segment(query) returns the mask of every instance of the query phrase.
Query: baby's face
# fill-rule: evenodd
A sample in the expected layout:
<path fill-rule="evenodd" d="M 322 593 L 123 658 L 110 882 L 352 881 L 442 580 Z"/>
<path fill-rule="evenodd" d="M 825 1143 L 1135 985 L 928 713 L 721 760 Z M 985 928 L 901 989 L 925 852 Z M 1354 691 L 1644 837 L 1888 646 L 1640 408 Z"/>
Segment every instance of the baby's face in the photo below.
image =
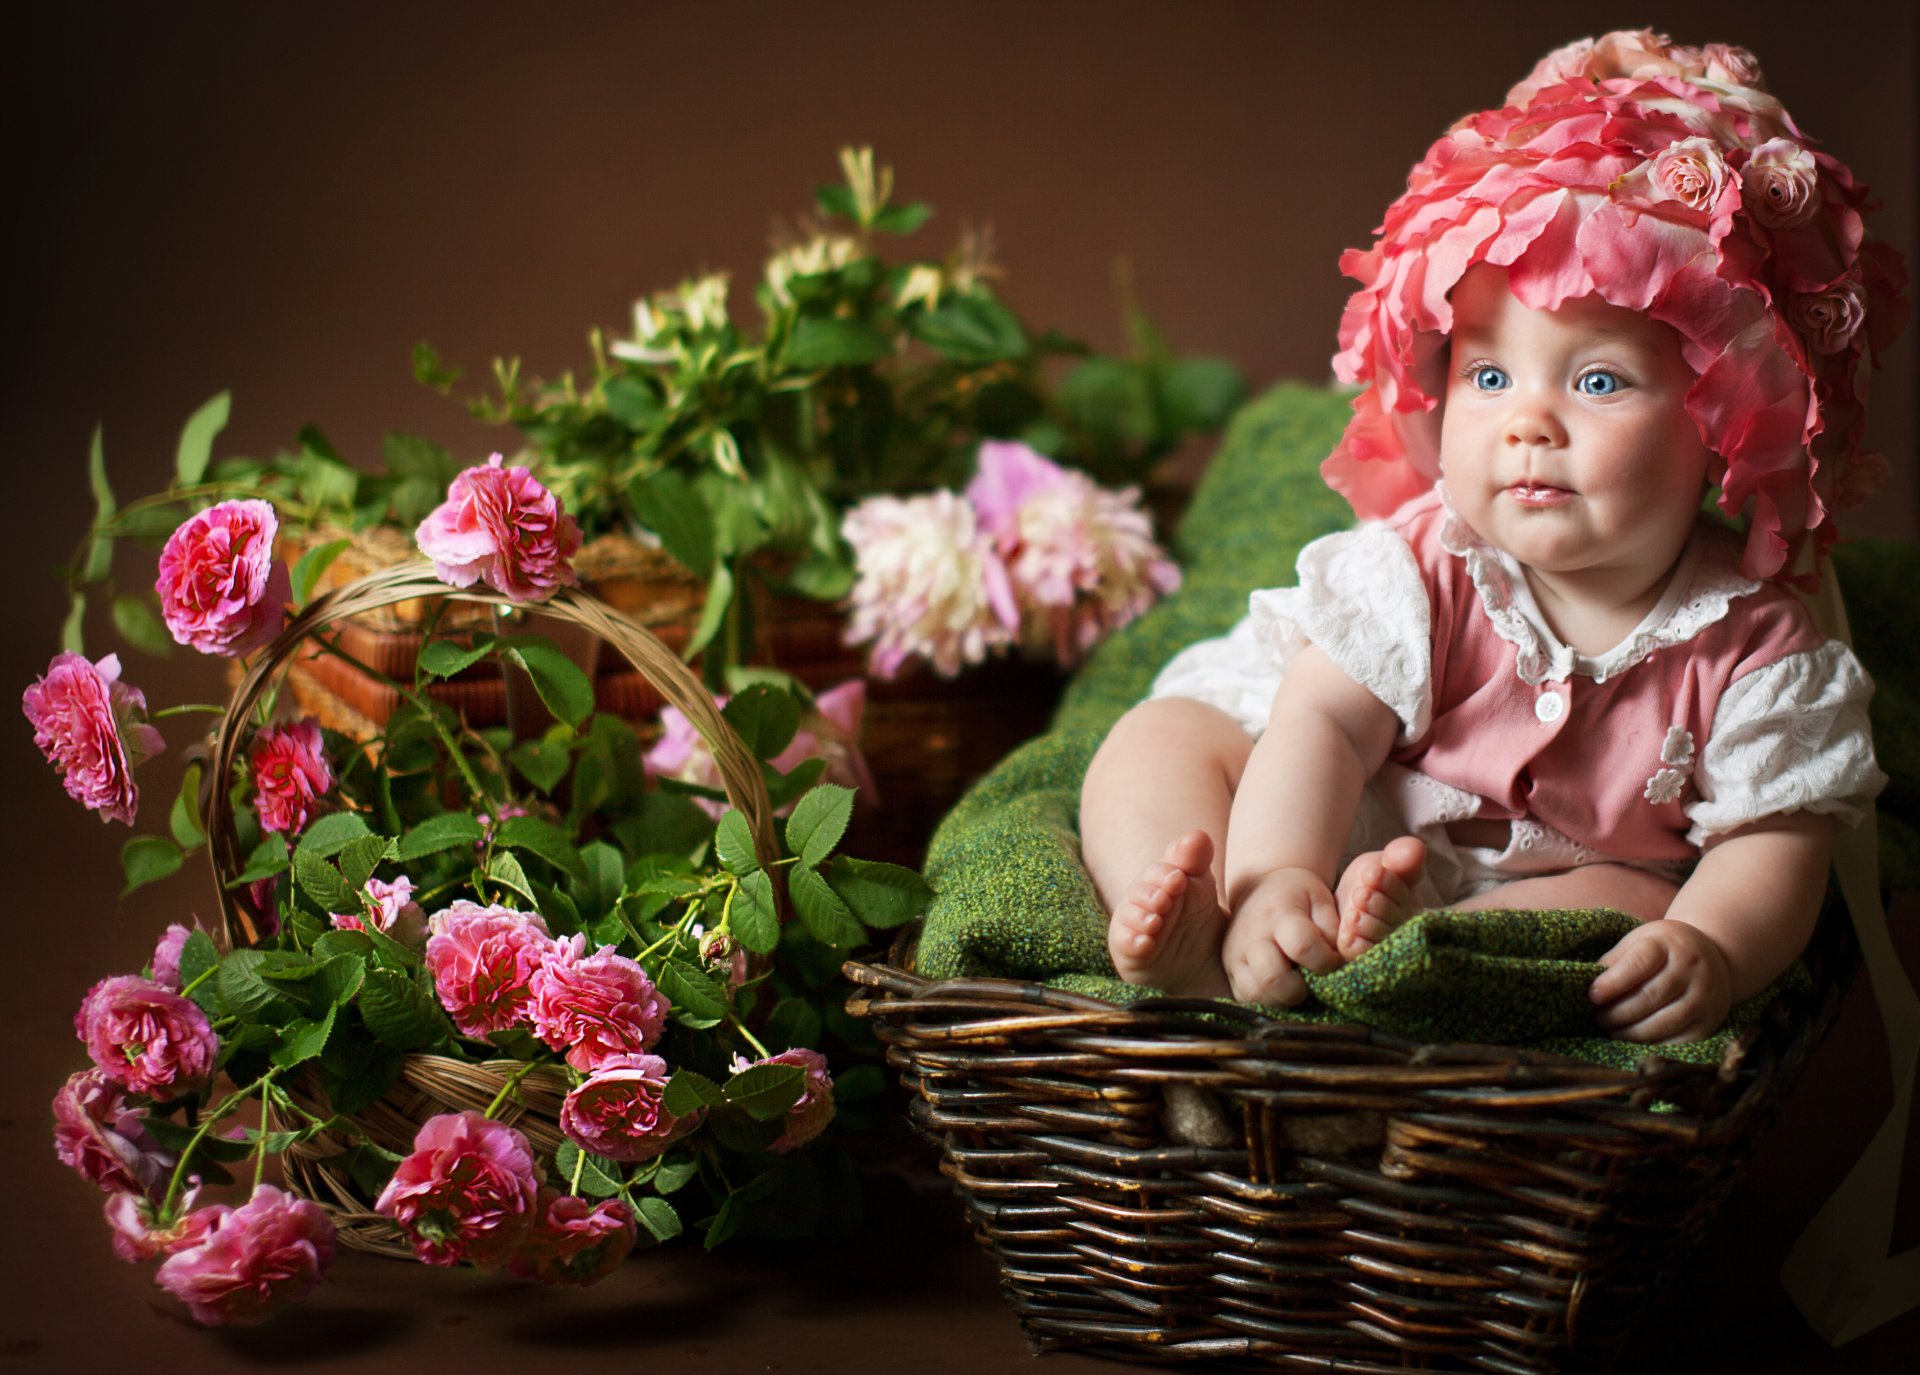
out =
<path fill-rule="evenodd" d="M 1619 583 L 1660 578 L 1676 561 L 1696 518 L 1712 459 L 1683 403 L 1695 376 L 1682 357 L 1678 335 L 1669 327 L 1591 296 L 1550 311 L 1532 311 L 1510 293 L 1504 269 L 1482 264 L 1470 270 L 1450 294 L 1455 316 L 1441 430 L 1441 467 L 1455 509 L 1482 537 L 1539 573 L 1584 577 L 1598 594 Z"/>

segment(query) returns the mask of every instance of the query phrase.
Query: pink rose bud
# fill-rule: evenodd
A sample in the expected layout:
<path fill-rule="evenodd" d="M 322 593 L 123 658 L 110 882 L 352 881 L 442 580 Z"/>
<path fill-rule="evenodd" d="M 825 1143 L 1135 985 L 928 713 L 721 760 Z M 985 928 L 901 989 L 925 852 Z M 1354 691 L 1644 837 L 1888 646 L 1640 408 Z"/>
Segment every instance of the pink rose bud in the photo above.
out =
<path fill-rule="evenodd" d="M 319 724 L 310 717 L 259 732 L 253 743 L 250 758 L 255 790 L 254 804 L 264 831 L 295 836 L 306 827 L 334 781 L 324 750 L 324 740 Z"/>
<path fill-rule="evenodd" d="M 701 935 L 697 949 L 700 959 L 713 971 L 725 974 L 729 991 L 736 990 L 746 982 L 749 971 L 748 952 L 726 932 L 717 931 Z"/>
<path fill-rule="evenodd" d="M 147 1132 L 145 1109 L 134 1104 L 126 1090 L 96 1068 L 73 1074 L 53 1098 L 54 1140 L 57 1157 L 87 1180 L 110 1193 L 151 1194 L 165 1183 L 176 1163 L 175 1156 L 158 1148 Z"/>
<path fill-rule="evenodd" d="M 1655 155 L 1651 161 L 1650 176 L 1658 198 L 1675 200 L 1701 212 L 1712 211 L 1728 181 L 1728 168 L 1718 145 L 1711 139 L 1696 137 L 1677 141 Z"/>
<path fill-rule="evenodd" d="M 1757 56 L 1744 47 L 1722 43 L 1708 43 L 1702 50 L 1701 55 L 1705 63 L 1705 75 L 1712 80 L 1757 90 L 1764 88 L 1764 78 Z"/>
<path fill-rule="evenodd" d="M 462 899 L 430 917 L 425 956 L 441 1002 L 462 1034 L 475 1038 L 525 1022 L 532 999 L 532 981 L 550 953 L 554 942 L 542 917 L 499 906 L 483 907 Z"/>
<path fill-rule="evenodd" d="M 587 957 L 585 935 L 576 935 L 553 942 L 546 960 L 531 979 L 532 996 L 528 1010 L 534 1033 L 553 1050 L 565 1050 L 566 1063 L 588 1074 L 610 1059 L 648 1050 L 661 1035 L 670 1005 L 639 964 L 608 945 Z"/>
<path fill-rule="evenodd" d="M 126 1193 L 111 1195 L 105 1202 L 104 1215 L 113 1233 L 113 1248 L 120 1258 L 132 1264 L 171 1254 L 201 1244 L 232 1210 L 225 1205 L 214 1204 L 204 1208 L 193 1208 L 199 1191 L 198 1185 L 185 1190 L 178 1200 L 176 1214 L 171 1222 L 163 1227 L 157 1217 L 158 1205 L 148 1198 Z"/>
<path fill-rule="evenodd" d="M 585 1151 L 619 1161 L 643 1161 L 661 1154 L 677 1139 L 696 1128 L 703 1112 L 679 1119 L 665 1109 L 662 1098 L 669 1072 L 664 1061 L 650 1053 L 611 1058 L 564 1099 L 560 1116 L 562 1132 Z"/>
<path fill-rule="evenodd" d="M 95 663 L 78 654 L 63 652 L 52 659 L 46 673 L 23 692 L 23 711 L 33 728 L 35 745 L 62 776 L 68 795 L 106 819 L 132 824 L 138 809 L 138 791 L 132 773 L 139 764 L 164 750 L 165 742 L 159 731 L 147 723 L 144 693 L 119 680 L 120 666 L 117 655 L 108 655 Z"/>
<path fill-rule="evenodd" d="M 197 1244 L 173 1251 L 157 1273 L 155 1283 L 186 1304 L 193 1317 L 206 1326 L 253 1325 L 265 1320 L 280 1304 L 301 1301 L 311 1293 L 335 1258 L 335 1225 L 321 1206 L 286 1193 L 270 1184 L 260 1184 L 247 1202 L 218 1218 Z"/>
<path fill-rule="evenodd" d="M 1812 219 L 1820 205 L 1817 191 L 1818 167 L 1810 151 L 1788 139 L 1776 138 L 1756 146 L 1741 172 L 1742 200 L 1756 221 L 1772 229 L 1796 228 Z"/>
<path fill-rule="evenodd" d="M 540 1188 L 540 1171 L 526 1138 L 514 1128 L 470 1111 L 437 1115 L 422 1126 L 414 1139 L 413 1152 L 402 1162 L 375 1204 L 376 1212 L 395 1220 L 411 1239 L 416 1258 L 427 1264 L 449 1266 L 465 1261 L 484 1267 L 504 1263 L 520 1246 L 532 1222 Z"/>
<path fill-rule="evenodd" d="M 486 465 L 466 469 L 451 482 L 446 500 L 417 527 L 416 540 L 421 551 L 433 562 L 436 576 L 453 587 L 468 587 L 480 580 L 515 602 L 544 601 L 560 587 L 577 581 L 569 562 L 582 543 L 579 529 L 558 500 L 524 467 L 503 468 L 502 455 L 495 453 Z"/>
<path fill-rule="evenodd" d="M 363 888 L 374 929 L 400 943 L 413 948 L 420 948 L 426 940 L 426 917 L 424 911 L 411 897 L 415 886 L 410 878 L 402 876 L 390 882 L 376 878 L 369 878 Z M 365 931 L 368 924 L 368 912 L 330 914 L 330 922 L 336 929 Z"/>
<path fill-rule="evenodd" d="M 1848 347 L 1865 321 L 1866 303 L 1864 293 L 1857 281 L 1843 280 L 1820 292 L 1794 298 L 1788 312 L 1790 322 L 1804 335 L 1815 354 L 1830 355 L 1840 353 Z"/>
<path fill-rule="evenodd" d="M 210 1077 L 219 1042 L 201 1009 L 189 1000 L 139 976 L 115 976 L 97 983 L 86 995 L 75 1017 L 75 1030 L 104 1074 L 133 1092 L 164 1100 L 178 1097 L 202 1087 Z"/>
<path fill-rule="evenodd" d="M 193 930 L 198 928 L 197 918 L 193 929 L 179 923 L 173 923 L 168 926 L 157 944 L 150 962 L 153 981 L 169 991 L 178 992 L 181 988 L 180 962 L 182 951 Z"/>
<path fill-rule="evenodd" d="M 804 1145 L 818 1137 L 835 1115 L 832 1080 L 825 1057 L 816 1051 L 804 1048 L 793 1048 L 759 1061 L 749 1062 L 743 1057 L 736 1057 L 731 1067 L 733 1073 L 739 1073 L 757 1064 L 801 1066 L 805 1073 L 802 1096 L 787 1112 L 784 1132 L 768 1146 L 773 1152 L 784 1153 Z"/>
<path fill-rule="evenodd" d="M 176 529 L 161 552 L 157 585 L 162 616 L 175 641 L 211 655 L 244 656 L 272 640 L 282 624 L 285 605 L 292 597 L 287 568 L 272 556 L 278 521 L 270 504 L 261 500 L 228 500 L 196 514 Z"/>
<path fill-rule="evenodd" d="M 541 1189 L 536 1222 L 517 1251 L 506 1262 L 510 1275 L 550 1285 L 564 1283 L 590 1286 L 615 1270 L 633 1249 L 637 1235 L 636 1221 L 625 1203 L 613 1198 L 595 1204 L 548 1188 Z"/>

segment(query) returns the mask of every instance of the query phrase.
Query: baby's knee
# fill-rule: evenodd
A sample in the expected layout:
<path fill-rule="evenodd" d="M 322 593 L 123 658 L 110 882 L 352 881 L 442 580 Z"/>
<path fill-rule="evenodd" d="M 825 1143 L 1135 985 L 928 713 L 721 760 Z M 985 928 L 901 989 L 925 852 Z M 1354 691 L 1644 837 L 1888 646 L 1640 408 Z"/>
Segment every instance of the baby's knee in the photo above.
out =
<path fill-rule="evenodd" d="M 1252 739 L 1234 718 L 1213 705 L 1190 698 L 1171 697 L 1150 699 L 1133 706 L 1113 725 L 1101 747 L 1101 752 L 1138 750 L 1149 752 L 1170 763 L 1199 754 L 1224 760 L 1243 760 L 1252 748 Z"/>

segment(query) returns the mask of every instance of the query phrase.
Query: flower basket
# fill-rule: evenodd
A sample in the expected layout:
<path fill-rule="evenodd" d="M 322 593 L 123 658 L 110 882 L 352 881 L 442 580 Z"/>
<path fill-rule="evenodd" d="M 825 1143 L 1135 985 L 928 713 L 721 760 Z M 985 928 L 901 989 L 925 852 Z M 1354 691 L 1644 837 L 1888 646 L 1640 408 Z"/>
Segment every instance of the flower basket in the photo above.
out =
<path fill-rule="evenodd" d="M 418 560 L 365 575 L 312 601 L 267 648 L 249 661 L 214 739 L 205 806 L 209 858 L 222 903 L 221 933 L 228 948 L 253 945 L 261 938 L 259 923 L 236 880 L 245 867 L 230 801 L 241 747 L 254 707 L 279 672 L 296 661 L 313 632 L 358 618 L 377 625 L 384 614 L 438 597 L 461 607 L 498 608 L 513 604 L 494 592 L 449 590 Z M 348 1116 L 364 1138 L 391 1152 L 405 1153 L 422 1124 L 440 1114 L 496 1108 L 497 1117 L 524 1133 L 543 1168 L 550 1168 L 564 1139 L 557 1120 L 569 1084 L 563 1070 L 506 1059 L 475 1063 L 438 1055 L 410 1054 L 395 1085 L 372 1106 Z M 771 808 L 758 763 L 678 656 L 631 617 L 586 594 L 567 588 L 542 605 L 542 614 L 578 628 L 617 650 L 640 676 L 691 720 L 713 752 L 730 803 L 745 819 L 756 859 L 773 879 L 776 902 L 784 914 L 787 907 Z M 398 1226 L 371 1210 L 340 1157 L 354 1140 L 324 1131 L 290 1146 L 285 1153 L 287 1186 L 329 1209 L 342 1245 L 404 1259 L 415 1254 Z M 309 1073 L 292 1083 L 294 1101 L 320 1119 L 333 1111 Z"/>

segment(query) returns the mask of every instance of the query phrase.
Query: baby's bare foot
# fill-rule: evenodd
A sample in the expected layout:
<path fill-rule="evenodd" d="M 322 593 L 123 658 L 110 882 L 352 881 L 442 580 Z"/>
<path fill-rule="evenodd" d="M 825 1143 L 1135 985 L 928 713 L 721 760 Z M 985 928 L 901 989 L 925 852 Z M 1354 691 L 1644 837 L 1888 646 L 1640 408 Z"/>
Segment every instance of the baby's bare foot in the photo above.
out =
<path fill-rule="evenodd" d="M 1148 985 L 1176 995 L 1218 997 L 1229 993 L 1220 955 L 1225 923 L 1212 873 L 1213 843 L 1205 831 L 1187 831 L 1170 844 L 1162 861 L 1149 865 L 1128 887 L 1109 924 L 1109 952 L 1120 977 L 1130 983 Z"/>
<path fill-rule="evenodd" d="M 1423 876 L 1427 848 L 1421 840 L 1407 835 L 1390 842 L 1383 850 L 1364 854 L 1351 861 L 1335 893 L 1340 920 L 1337 948 L 1344 959 L 1351 960 L 1370 949 L 1417 910 L 1412 890 Z"/>

